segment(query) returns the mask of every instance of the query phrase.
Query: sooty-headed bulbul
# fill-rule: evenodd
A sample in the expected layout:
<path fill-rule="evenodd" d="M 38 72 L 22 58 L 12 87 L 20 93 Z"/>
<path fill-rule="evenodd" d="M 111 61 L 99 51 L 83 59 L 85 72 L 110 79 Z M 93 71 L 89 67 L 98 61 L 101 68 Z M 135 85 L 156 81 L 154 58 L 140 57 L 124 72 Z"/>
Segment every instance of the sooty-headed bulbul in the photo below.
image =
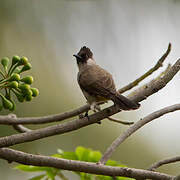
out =
<path fill-rule="evenodd" d="M 95 111 L 97 106 L 100 102 L 103 102 L 108 100 L 112 100 L 116 106 L 117 105 L 120 109 L 125 110 L 134 110 L 139 108 L 140 104 L 130 100 L 119 93 L 116 90 L 115 84 L 112 75 L 104 69 L 97 65 L 94 58 L 93 59 L 93 54 L 91 50 L 87 47 L 85 46 L 83 47 L 82 47 L 78 53 L 79 54 L 75 54 L 72 56 L 76 57 L 77 63 L 79 70 L 77 78 L 80 87 L 85 97 L 90 105 L 91 109 Z"/>

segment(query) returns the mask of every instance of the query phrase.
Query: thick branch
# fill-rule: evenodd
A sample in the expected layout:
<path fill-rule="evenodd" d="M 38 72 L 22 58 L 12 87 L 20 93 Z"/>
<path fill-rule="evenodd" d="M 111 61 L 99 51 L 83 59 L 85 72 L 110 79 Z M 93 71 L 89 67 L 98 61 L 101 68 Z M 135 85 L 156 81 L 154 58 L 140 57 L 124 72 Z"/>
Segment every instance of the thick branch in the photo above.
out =
<path fill-rule="evenodd" d="M 86 162 L 70 160 L 62 159 L 51 157 L 44 156 L 40 155 L 36 155 L 30 154 L 7 148 L 1 148 L 0 151 L 0 158 L 5 159 L 9 162 L 13 162 L 14 161 L 22 164 L 40 166 L 45 166 L 57 168 L 65 170 L 75 171 L 88 173 L 105 175 L 110 176 L 121 176 L 135 178 L 145 178 L 157 180 L 170 180 L 175 177 L 166 174 L 145 170 L 143 170 L 131 168 L 127 168 L 115 167 L 111 166 L 99 165 L 95 163 Z"/>
<path fill-rule="evenodd" d="M 121 143 L 122 145 L 122 141 L 123 142 L 131 135 L 146 124 L 150 122 L 155 119 L 156 119 L 165 114 L 179 110 L 180 110 L 180 104 L 174 104 L 176 105 L 169 106 L 153 113 L 140 120 L 133 125 L 128 129 L 121 135 L 116 139 L 114 141 L 111 145 L 109 148 L 108 146 L 108 148 L 99 162 L 101 164 L 105 164 L 108 159 L 109 159 L 112 154 Z"/>
<path fill-rule="evenodd" d="M 61 124 L 55 125 L 48 127 L 20 134 L 8 136 L 0 138 L 0 147 L 6 147 L 21 143 L 27 142 L 59 134 L 61 134 L 79 129 L 86 126 L 97 122 L 121 111 L 118 107 L 114 106 L 110 107 L 89 116 L 89 118 L 84 118 L 75 120 Z M 180 60 L 178 60 L 163 77 L 157 80 L 150 85 L 152 86 L 147 86 L 147 87 L 140 90 L 135 94 L 130 96 L 129 99 L 134 101 L 137 102 L 141 101 L 145 99 L 149 96 L 153 94 L 163 88 L 175 75 L 180 69 Z"/>
<path fill-rule="evenodd" d="M 171 50 L 171 44 L 169 43 L 167 51 L 163 54 L 163 55 L 158 61 L 154 67 L 149 70 L 144 74 L 140 77 L 132 82 L 126 86 L 120 89 L 119 92 L 120 93 L 124 93 L 126 91 L 131 89 L 136 86 L 142 81 L 150 75 L 161 67 L 162 67 L 162 65 L 164 61 L 170 52 Z"/>
<path fill-rule="evenodd" d="M 148 170 L 152 171 L 156 171 L 154 170 L 156 169 L 163 165 L 172 163 L 179 162 L 180 160 L 180 156 L 175 156 L 177 157 L 170 158 L 163 160 L 157 162 L 151 165 L 148 169 Z"/>

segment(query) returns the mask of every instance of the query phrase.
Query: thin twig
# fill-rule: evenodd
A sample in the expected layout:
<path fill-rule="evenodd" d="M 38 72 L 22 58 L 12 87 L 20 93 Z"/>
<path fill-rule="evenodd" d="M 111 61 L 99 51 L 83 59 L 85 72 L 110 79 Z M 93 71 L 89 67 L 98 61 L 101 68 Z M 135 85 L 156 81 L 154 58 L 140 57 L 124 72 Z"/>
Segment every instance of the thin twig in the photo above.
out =
<path fill-rule="evenodd" d="M 148 169 L 148 170 L 152 171 L 156 171 L 154 170 L 156 169 L 163 165 L 172 163 L 179 162 L 180 160 L 180 156 L 176 156 L 176 157 L 169 158 L 164 160 L 161 160 L 151 165 Z"/>
<path fill-rule="evenodd" d="M 110 158 L 112 154 L 117 148 L 123 142 L 131 135 L 146 124 L 150 122 L 155 119 L 159 118 L 159 117 L 164 115 L 165 114 L 179 110 L 180 110 L 180 104 L 174 104 L 176 105 L 169 106 L 160 110 L 154 112 L 142 119 L 141 119 L 133 125 L 128 129 L 121 135 L 116 139 L 113 142 L 108 148 L 99 162 L 101 164 L 105 164 L 109 158 Z"/>
<path fill-rule="evenodd" d="M 133 122 L 129 122 L 120 120 L 113 117 L 107 117 L 108 120 L 118 123 L 125 125 L 131 125 L 135 123 Z M 99 112 L 101 111 L 100 106 L 98 109 L 94 110 L 94 113 Z"/>
<path fill-rule="evenodd" d="M 28 142 L 59 134 L 63 134 L 72 131 L 76 130 L 94 123 L 96 123 L 101 120 L 108 117 L 121 111 L 117 106 L 113 106 L 106 108 L 99 112 L 93 114 L 88 117 L 90 118 L 85 118 L 74 120 L 60 124 L 51 126 L 44 128 L 43 128 L 29 132 L 14 135 L 3 137 L 0 138 L 0 147 L 6 147 L 21 143 Z M 180 59 L 179 59 L 162 78 L 159 79 L 152 83 L 147 87 L 138 91 L 137 92 L 137 93 L 130 97 L 128 98 L 131 100 L 135 102 L 137 102 L 141 101 L 145 99 L 149 96 L 155 93 L 161 89 L 166 86 L 166 85 L 176 74 L 180 69 Z"/>
<path fill-rule="evenodd" d="M 135 123 L 133 122 L 123 121 L 115 118 L 113 117 L 107 117 L 108 120 L 119 123 L 125 125 L 131 125 Z"/>
<path fill-rule="evenodd" d="M 132 168 L 127 168 L 117 167 L 113 166 L 99 165 L 96 163 L 87 162 L 71 160 L 57 158 L 39 155 L 35 155 L 7 148 L 0 148 L 0 158 L 7 160 L 9 162 L 17 162 L 22 164 L 38 166 L 43 166 L 52 167 L 65 170 L 75 171 L 88 173 L 95 174 L 111 176 L 120 176 L 134 178 L 146 178 L 156 180 L 173 180 L 171 179 L 175 177 L 162 173 Z"/>
<path fill-rule="evenodd" d="M 149 70 L 144 74 L 140 77 L 129 84 L 122 88 L 117 92 L 121 93 L 125 93 L 124 92 L 131 89 L 139 84 L 139 83 L 150 75 L 161 67 L 162 67 L 164 61 L 170 52 L 171 50 L 171 43 L 169 43 L 167 51 L 163 54 L 163 55 L 158 61 L 154 67 Z"/>

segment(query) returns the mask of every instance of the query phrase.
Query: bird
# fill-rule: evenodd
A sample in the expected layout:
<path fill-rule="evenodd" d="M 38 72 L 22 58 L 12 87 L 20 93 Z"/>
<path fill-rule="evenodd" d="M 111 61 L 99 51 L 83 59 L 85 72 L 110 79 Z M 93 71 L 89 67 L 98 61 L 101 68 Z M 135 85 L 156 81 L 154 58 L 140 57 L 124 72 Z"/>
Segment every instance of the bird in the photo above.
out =
<path fill-rule="evenodd" d="M 90 105 L 90 109 L 96 112 L 101 110 L 100 109 L 99 104 L 106 102 L 109 100 L 113 101 L 114 105 L 118 106 L 119 109 L 128 111 L 129 110 L 135 110 L 139 108 L 140 104 L 133 101 L 120 94 L 116 89 L 116 87 L 112 76 L 109 72 L 98 65 L 97 65 L 95 60 L 93 56 L 93 52 L 87 47 L 83 46 L 79 51 L 78 53 L 73 55 L 76 59 L 77 64 L 79 71 L 77 75 L 77 80 L 81 90 Z M 88 110 L 85 115 L 86 116 L 88 116 Z"/>

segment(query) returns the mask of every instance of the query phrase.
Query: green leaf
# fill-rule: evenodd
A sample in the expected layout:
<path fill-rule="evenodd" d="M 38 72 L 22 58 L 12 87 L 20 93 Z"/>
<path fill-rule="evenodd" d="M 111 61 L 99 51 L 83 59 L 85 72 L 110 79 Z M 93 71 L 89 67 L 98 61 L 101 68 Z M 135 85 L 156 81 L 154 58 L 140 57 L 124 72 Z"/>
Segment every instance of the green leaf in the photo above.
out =
<path fill-rule="evenodd" d="M 78 160 L 78 158 L 74 152 L 65 152 L 62 154 L 62 158 L 72 160 Z"/>
<path fill-rule="evenodd" d="M 113 166 L 118 166 L 119 165 L 116 161 L 112 160 L 108 160 L 106 164 L 106 165 Z M 123 167 L 125 167 L 124 165 Z"/>
<path fill-rule="evenodd" d="M 62 155 L 58 154 L 53 154 L 52 157 L 58 158 L 62 158 Z"/>
<path fill-rule="evenodd" d="M 96 177 L 98 177 L 95 179 L 100 180 L 115 180 L 110 176 L 97 175 Z M 116 179 L 117 180 L 133 180 L 135 179 L 125 177 L 121 177 L 117 176 Z"/>
<path fill-rule="evenodd" d="M 102 155 L 100 151 L 90 151 L 88 158 L 88 161 L 91 162 L 97 162 L 101 159 Z"/>
<path fill-rule="evenodd" d="M 42 167 L 38 166 L 24 165 L 19 165 L 14 168 L 22 171 L 31 172 L 46 171 L 47 171 L 51 168 L 49 167 Z"/>
<path fill-rule="evenodd" d="M 83 161 L 88 161 L 88 157 L 90 152 L 90 150 L 85 148 L 81 146 L 80 146 L 76 148 L 75 152 L 78 158 L 78 160 Z"/>
<path fill-rule="evenodd" d="M 52 180 L 55 180 L 55 175 L 56 177 L 57 172 L 55 173 L 52 169 L 48 169 L 50 170 L 46 171 L 46 175 Z"/>
<path fill-rule="evenodd" d="M 96 176 L 98 180 L 113 180 L 113 178 L 109 176 L 98 175 Z"/>
<path fill-rule="evenodd" d="M 46 176 L 45 174 L 41 174 L 43 175 L 39 175 L 31 178 L 28 180 L 40 180 Z"/>
<path fill-rule="evenodd" d="M 136 180 L 134 178 L 122 177 L 116 177 L 117 180 Z"/>
<path fill-rule="evenodd" d="M 94 175 L 86 173 L 81 172 L 79 175 L 80 175 L 81 180 L 94 180 Z"/>

